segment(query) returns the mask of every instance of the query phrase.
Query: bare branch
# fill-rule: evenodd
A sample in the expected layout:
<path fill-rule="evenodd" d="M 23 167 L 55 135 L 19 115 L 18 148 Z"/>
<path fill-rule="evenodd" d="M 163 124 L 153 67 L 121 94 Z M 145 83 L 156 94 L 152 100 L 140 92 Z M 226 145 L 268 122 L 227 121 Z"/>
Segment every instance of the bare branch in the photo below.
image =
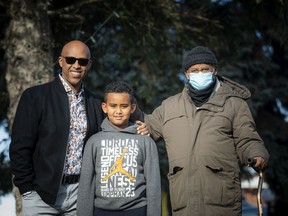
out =
<path fill-rule="evenodd" d="M 102 2 L 105 0 L 88 0 L 86 1 L 81 1 L 72 5 L 53 11 L 52 10 L 48 11 L 48 15 L 51 16 L 60 15 L 64 13 L 70 13 L 80 10 L 78 9 L 84 5 L 87 5 L 100 2 Z"/>

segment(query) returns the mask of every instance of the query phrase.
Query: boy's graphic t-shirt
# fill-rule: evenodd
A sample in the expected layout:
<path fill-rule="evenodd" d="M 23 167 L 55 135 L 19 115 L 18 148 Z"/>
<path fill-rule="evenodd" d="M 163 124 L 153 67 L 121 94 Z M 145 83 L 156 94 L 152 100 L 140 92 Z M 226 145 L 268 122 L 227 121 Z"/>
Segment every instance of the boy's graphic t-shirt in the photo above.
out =
<path fill-rule="evenodd" d="M 101 196 L 106 197 L 135 197 L 135 186 L 137 174 L 137 170 L 138 164 L 136 160 L 139 152 L 138 145 L 138 140 L 131 139 L 121 140 L 101 140 L 101 167 L 100 171 L 101 181 Z"/>

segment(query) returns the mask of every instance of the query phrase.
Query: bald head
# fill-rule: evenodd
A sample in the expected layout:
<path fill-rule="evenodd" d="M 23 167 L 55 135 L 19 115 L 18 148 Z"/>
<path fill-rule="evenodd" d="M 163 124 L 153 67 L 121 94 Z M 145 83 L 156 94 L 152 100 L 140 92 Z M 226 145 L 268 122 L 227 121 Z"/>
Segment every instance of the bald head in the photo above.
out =
<path fill-rule="evenodd" d="M 81 41 L 77 40 L 73 40 L 65 44 L 62 49 L 61 54 L 63 56 L 67 56 L 69 52 L 70 53 L 85 53 L 86 56 L 85 57 L 89 59 L 90 59 L 90 50 L 86 44 Z"/>
<path fill-rule="evenodd" d="M 81 41 L 77 40 L 73 40 L 64 45 L 62 49 L 61 54 L 58 59 L 59 64 L 62 69 L 62 70 L 61 74 L 63 79 L 64 79 L 74 92 L 79 92 L 82 82 L 82 81 L 85 77 L 87 72 L 90 68 L 92 62 L 90 58 L 90 51 L 87 45 Z"/>

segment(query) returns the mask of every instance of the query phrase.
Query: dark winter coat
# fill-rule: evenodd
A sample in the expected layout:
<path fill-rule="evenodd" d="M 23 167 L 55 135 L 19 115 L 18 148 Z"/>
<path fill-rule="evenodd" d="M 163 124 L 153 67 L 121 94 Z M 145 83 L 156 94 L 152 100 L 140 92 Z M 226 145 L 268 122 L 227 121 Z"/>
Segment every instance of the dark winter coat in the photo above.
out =
<path fill-rule="evenodd" d="M 145 121 L 149 128 L 151 134 L 156 140 L 161 137 L 165 140 L 169 163 L 169 171 L 168 176 L 170 187 L 170 193 L 173 216 L 217 216 L 222 215 L 237 216 L 241 216 L 241 195 L 240 172 L 239 161 L 247 164 L 247 160 L 256 156 L 260 156 L 264 158 L 267 163 L 269 156 L 262 140 L 256 130 L 254 121 L 246 101 L 250 96 L 249 90 L 242 86 L 224 77 L 218 77 L 219 81 L 217 81 L 218 89 L 207 102 L 197 109 L 189 96 L 187 87 L 184 88 L 182 92 L 163 101 L 161 105 L 155 109 L 153 113 L 145 116 Z"/>

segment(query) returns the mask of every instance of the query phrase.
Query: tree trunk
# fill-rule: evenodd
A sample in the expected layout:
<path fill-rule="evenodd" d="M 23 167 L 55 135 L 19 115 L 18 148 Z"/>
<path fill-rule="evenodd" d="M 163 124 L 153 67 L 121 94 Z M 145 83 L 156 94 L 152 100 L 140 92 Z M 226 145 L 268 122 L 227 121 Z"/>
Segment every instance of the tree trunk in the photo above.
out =
<path fill-rule="evenodd" d="M 48 17 L 47 13 L 48 1 L 36 0 L 11 0 L 9 12 L 11 20 L 7 29 L 5 37 L 5 43 L 6 49 L 5 58 L 7 62 L 7 71 L 6 76 L 7 88 L 10 100 L 8 115 L 9 130 L 11 133 L 11 127 L 13 122 L 16 109 L 20 96 L 24 90 L 28 87 L 46 82 L 51 78 L 53 73 L 50 30 Z M 16 216 L 22 216 L 22 203 L 21 196 L 17 187 L 13 186 L 13 191 L 16 201 Z"/>

